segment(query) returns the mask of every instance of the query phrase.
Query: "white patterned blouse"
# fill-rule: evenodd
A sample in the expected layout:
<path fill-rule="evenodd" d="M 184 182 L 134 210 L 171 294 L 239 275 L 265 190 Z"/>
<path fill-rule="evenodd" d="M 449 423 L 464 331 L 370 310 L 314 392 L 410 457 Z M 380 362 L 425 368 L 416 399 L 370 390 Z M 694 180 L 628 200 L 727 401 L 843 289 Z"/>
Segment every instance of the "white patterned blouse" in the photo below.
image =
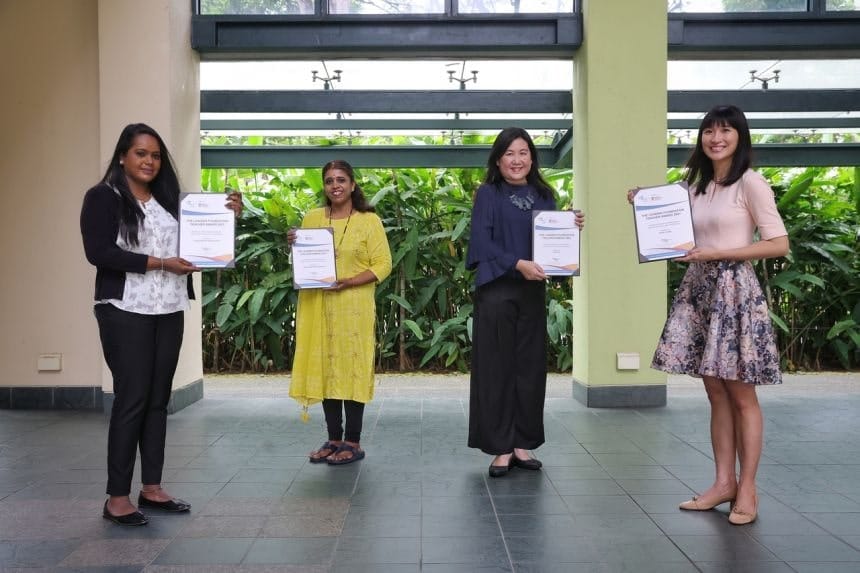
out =
<path fill-rule="evenodd" d="M 125 311 L 148 315 L 166 314 L 187 310 L 189 306 L 186 276 L 160 270 L 150 270 L 142 274 L 134 273 L 126 273 L 125 285 L 122 299 L 107 299 L 99 302 L 109 303 Z M 138 234 L 139 243 L 135 246 L 129 245 L 119 234 L 117 238 L 117 246 L 128 251 L 161 258 L 175 257 L 178 253 L 178 222 L 152 197 L 146 202 L 138 202 L 145 216 Z"/>

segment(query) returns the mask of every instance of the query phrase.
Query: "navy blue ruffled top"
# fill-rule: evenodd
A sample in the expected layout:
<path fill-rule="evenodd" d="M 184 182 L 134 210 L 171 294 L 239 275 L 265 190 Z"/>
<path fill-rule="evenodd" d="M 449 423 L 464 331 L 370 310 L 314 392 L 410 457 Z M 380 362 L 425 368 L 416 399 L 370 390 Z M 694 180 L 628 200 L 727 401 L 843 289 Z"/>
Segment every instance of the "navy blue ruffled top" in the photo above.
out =
<path fill-rule="evenodd" d="M 514 268 L 519 259 L 532 260 L 532 210 L 556 210 L 555 198 L 542 198 L 534 187 L 528 185 L 516 186 L 504 182 L 498 185 L 484 184 L 477 190 L 472 211 L 470 241 L 467 256 L 466 267 L 472 270 L 477 269 L 475 286 L 479 287 L 503 276 L 525 280 L 521 273 Z"/>

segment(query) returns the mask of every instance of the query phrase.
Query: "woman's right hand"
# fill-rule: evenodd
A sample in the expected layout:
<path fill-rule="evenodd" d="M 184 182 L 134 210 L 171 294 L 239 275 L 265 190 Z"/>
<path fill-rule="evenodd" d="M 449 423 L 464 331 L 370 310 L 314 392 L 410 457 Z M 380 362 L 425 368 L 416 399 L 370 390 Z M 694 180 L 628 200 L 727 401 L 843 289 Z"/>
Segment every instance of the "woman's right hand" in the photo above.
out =
<path fill-rule="evenodd" d="M 290 228 L 287 233 L 287 241 L 289 246 L 291 246 L 295 243 L 297 236 L 297 232 L 295 228 Z"/>
<path fill-rule="evenodd" d="M 179 257 L 163 258 L 162 260 L 163 266 L 163 270 L 179 275 L 186 275 L 201 269 L 186 260 Z"/>
<path fill-rule="evenodd" d="M 528 280 L 545 280 L 547 277 L 542 267 L 533 261 L 520 259 L 517 263 L 515 268 Z"/>
<path fill-rule="evenodd" d="M 633 204 L 633 199 L 636 194 L 642 188 L 638 187 L 635 187 L 627 191 L 627 197 L 628 203 Z"/>

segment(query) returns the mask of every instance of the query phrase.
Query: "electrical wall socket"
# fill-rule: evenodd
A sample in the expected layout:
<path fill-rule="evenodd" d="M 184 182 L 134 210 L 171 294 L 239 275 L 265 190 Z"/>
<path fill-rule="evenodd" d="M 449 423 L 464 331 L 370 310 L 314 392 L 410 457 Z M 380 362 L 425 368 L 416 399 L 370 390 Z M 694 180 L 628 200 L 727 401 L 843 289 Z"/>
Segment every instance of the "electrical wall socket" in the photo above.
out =
<path fill-rule="evenodd" d="M 617 355 L 617 370 L 640 370 L 640 357 L 639 353 L 625 353 L 619 352 Z"/>
<path fill-rule="evenodd" d="M 48 353 L 46 354 L 40 354 L 37 363 L 37 368 L 39 372 L 48 371 L 62 371 L 62 353 Z"/>

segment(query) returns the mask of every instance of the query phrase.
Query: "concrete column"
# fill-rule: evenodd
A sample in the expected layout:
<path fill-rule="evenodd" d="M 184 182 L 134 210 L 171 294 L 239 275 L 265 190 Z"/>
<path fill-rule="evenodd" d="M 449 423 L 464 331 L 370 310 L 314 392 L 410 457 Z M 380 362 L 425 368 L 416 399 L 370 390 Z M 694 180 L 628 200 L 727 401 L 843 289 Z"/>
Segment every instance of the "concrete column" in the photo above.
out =
<path fill-rule="evenodd" d="M 0 114 L 5 135 L 0 140 L 0 243 L 4 248 L 0 276 L 0 311 L 3 343 L 0 347 L 0 408 L 101 408 L 101 361 L 97 330 L 92 310 L 94 272 L 83 256 L 78 220 L 83 194 L 99 177 L 98 103 L 99 93 L 97 21 L 97 0 L 0 1 L 0 76 L 4 85 L 0 93 Z M 50 355 L 40 371 L 40 356 Z"/>
<path fill-rule="evenodd" d="M 121 130 L 127 124 L 140 122 L 148 124 L 161 134 L 174 160 L 183 191 L 200 191 L 199 92 L 199 59 L 190 42 L 191 2 L 171 0 L 98 0 L 99 124 L 100 155 L 103 169 L 109 160 Z M 179 365 L 174 381 L 174 407 L 178 409 L 202 395 L 202 353 L 201 310 L 199 302 L 193 302 L 191 310 L 186 313 L 185 335 Z M 195 279 L 195 291 L 199 300 L 202 292 L 198 275 Z M 104 386 L 106 390 L 111 386 L 110 374 L 105 372 Z"/>
<path fill-rule="evenodd" d="M 573 337 L 573 395 L 581 402 L 592 407 L 624 407 L 665 405 L 665 375 L 648 368 L 666 313 L 666 263 L 637 263 L 632 210 L 626 200 L 626 190 L 636 185 L 655 185 L 666 181 L 666 112 L 667 10 L 665 0 L 583 0 L 584 42 L 575 59 L 574 90 L 574 149 L 575 205 L 588 213 L 582 248 L 583 276 L 574 280 Z M 617 354 L 639 355 L 638 369 L 618 369 Z"/>
<path fill-rule="evenodd" d="M 6 133 L 0 141 L 0 242 L 3 246 L 3 270 L 0 274 L 0 313 L 4 340 L 0 348 L 0 408 L 102 409 L 103 392 L 111 390 L 111 377 L 104 366 L 92 307 L 95 270 L 85 261 L 78 222 L 83 193 L 100 179 L 122 127 L 131 122 L 146 121 L 163 135 L 176 161 L 185 190 L 197 190 L 199 185 L 199 91 L 197 54 L 190 49 L 190 2 L 166 0 L 48 0 L 0 1 L 0 76 L 4 81 L 0 96 L 0 117 Z M 187 315 L 185 342 L 175 382 L 174 410 L 180 408 L 202 393 L 200 307 L 197 303 Z"/>

